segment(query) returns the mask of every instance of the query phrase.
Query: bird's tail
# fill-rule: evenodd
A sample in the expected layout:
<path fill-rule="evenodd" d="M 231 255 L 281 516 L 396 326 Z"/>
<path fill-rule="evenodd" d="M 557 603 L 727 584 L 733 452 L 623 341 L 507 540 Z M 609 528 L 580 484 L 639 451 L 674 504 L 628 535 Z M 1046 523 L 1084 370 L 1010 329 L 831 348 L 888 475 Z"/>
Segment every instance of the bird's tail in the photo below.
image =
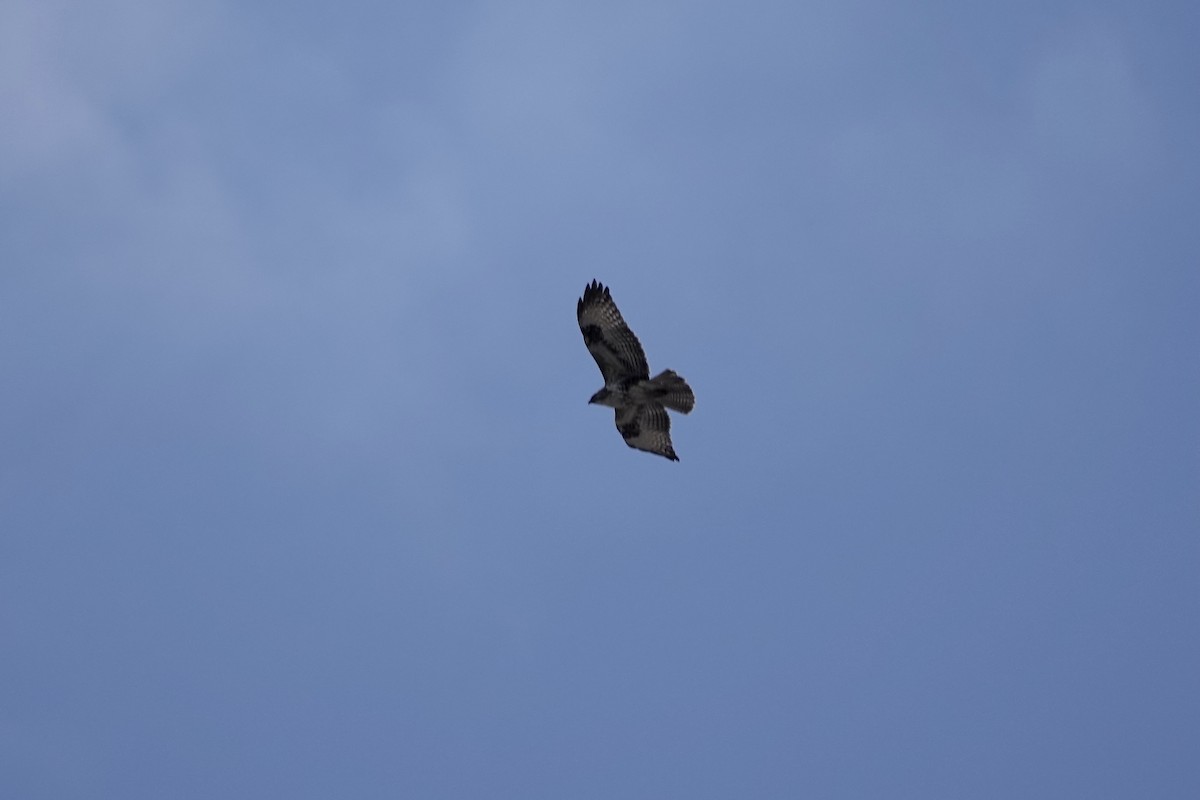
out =
<path fill-rule="evenodd" d="M 694 408 L 695 400 L 692 390 L 685 380 L 672 370 L 666 370 L 650 380 L 649 384 L 653 396 L 666 408 L 686 414 Z"/>

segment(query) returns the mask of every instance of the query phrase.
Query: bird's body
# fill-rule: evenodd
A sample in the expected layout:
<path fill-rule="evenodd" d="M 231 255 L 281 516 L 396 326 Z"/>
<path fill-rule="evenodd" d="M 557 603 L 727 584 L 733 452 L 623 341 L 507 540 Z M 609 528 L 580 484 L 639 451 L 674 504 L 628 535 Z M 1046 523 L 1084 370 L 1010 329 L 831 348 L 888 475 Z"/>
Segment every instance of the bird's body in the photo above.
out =
<path fill-rule="evenodd" d="M 606 385 L 594 394 L 589 402 L 614 408 L 616 412 L 616 426 L 628 445 L 675 461 L 679 460 L 670 441 L 670 421 L 666 409 L 688 414 L 694 406 L 694 394 L 684 379 L 669 369 L 650 379 L 648 363 L 640 343 L 621 316 L 607 287 L 593 280 L 577 303 L 577 317 L 585 343 L 601 370 Z"/>

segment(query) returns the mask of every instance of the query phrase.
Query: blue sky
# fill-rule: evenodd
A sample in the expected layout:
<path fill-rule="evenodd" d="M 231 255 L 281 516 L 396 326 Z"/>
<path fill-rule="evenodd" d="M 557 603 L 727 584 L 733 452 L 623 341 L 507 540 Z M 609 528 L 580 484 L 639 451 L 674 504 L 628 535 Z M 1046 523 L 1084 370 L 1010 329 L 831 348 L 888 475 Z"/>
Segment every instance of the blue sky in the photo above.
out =
<path fill-rule="evenodd" d="M 426 798 L 1192 798 L 1200 795 L 1200 111 L 1195 3 L 380 3 L 8 2 L 0 9 L 0 796 L 17 798 L 403 797 Z M 593 277 L 608 283 L 656 369 L 675 368 L 696 388 L 697 410 L 674 421 L 678 465 L 625 448 L 608 411 L 585 404 L 601 381 L 575 327 L 575 300 Z"/>

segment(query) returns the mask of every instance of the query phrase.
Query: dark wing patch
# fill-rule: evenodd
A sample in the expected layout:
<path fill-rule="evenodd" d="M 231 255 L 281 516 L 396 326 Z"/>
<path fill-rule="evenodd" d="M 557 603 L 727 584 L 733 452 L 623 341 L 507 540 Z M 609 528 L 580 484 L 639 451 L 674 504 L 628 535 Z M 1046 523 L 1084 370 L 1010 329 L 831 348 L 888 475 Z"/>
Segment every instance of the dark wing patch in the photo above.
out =
<path fill-rule="evenodd" d="M 649 366 L 640 342 L 625 322 L 611 297 L 610 290 L 594 279 L 586 288 L 577 305 L 577 316 L 585 344 L 600 368 L 606 385 L 612 385 L 624 379 L 632 378 L 645 380 L 649 378 Z"/>
<path fill-rule="evenodd" d="M 679 460 L 673 448 L 670 436 L 670 420 L 665 407 L 655 403 L 634 405 L 616 409 L 615 422 L 618 430 L 629 447 L 641 450 L 665 457 L 673 461 Z"/>

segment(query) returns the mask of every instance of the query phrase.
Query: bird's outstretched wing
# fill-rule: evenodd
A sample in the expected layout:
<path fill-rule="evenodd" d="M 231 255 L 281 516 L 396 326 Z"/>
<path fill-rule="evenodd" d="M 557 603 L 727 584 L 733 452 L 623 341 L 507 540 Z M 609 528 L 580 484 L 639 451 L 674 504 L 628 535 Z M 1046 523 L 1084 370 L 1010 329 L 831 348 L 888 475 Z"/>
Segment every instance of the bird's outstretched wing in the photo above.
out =
<path fill-rule="evenodd" d="M 666 408 L 656 403 L 632 405 L 616 409 L 615 424 L 628 446 L 665 457 L 673 461 L 679 460 L 673 448 L 670 436 L 670 421 Z"/>
<path fill-rule="evenodd" d="M 611 297 L 610 290 L 594 279 L 586 288 L 577 305 L 577 317 L 586 346 L 598 364 L 606 385 L 611 385 L 625 379 L 649 379 L 649 368 L 645 354 L 637 338 L 625 322 Z"/>

